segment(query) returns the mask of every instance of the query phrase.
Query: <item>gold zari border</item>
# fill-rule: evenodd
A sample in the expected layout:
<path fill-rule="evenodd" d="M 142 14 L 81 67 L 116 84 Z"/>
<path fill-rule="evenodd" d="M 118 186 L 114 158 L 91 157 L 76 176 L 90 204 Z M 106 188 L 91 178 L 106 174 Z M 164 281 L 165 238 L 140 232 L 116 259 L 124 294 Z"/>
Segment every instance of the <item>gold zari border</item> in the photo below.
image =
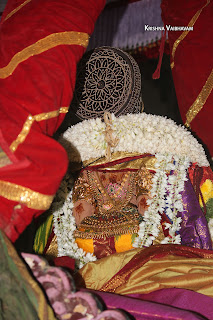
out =
<path fill-rule="evenodd" d="M 42 53 L 59 45 L 78 45 L 82 46 L 86 48 L 88 44 L 89 39 L 89 35 L 86 33 L 72 31 L 63 32 L 51 34 L 44 38 L 39 40 L 33 44 L 25 48 L 21 51 L 15 54 L 10 61 L 6 67 L 0 68 L 0 79 L 4 79 L 11 75 L 18 65 L 22 62 L 35 55 L 38 55 Z"/>
<path fill-rule="evenodd" d="M 192 121 L 201 110 L 203 107 L 206 101 L 212 90 L 213 86 L 213 68 L 211 72 L 211 73 L 197 98 L 190 108 L 189 109 L 186 115 L 186 119 L 185 126 L 189 127 Z"/>
<path fill-rule="evenodd" d="M 44 120 L 47 120 L 51 118 L 57 117 L 60 113 L 67 113 L 69 108 L 67 107 L 61 107 L 60 109 L 46 113 L 42 113 L 37 115 L 31 116 L 33 115 L 29 115 L 23 126 L 22 130 L 21 131 L 17 137 L 16 140 L 14 140 L 10 146 L 10 150 L 13 152 L 15 152 L 19 145 L 19 144 L 23 143 L 27 136 L 29 132 L 34 121 L 38 121 L 37 122 Z"/>
<path fill-rule="evenodd" d="M 12 183 L 5 181 L 0 180 L 0 196 L 1 196 L 9 200 L 21 203 L 26 205 L 28 208 L 40 210 L 47 210 L 50 206 L 54 197 L 54 195 L 47 195 L 37 192 L 25 187 Z"/>
<path fill-rule="evenodd" d="M 171 64 L 171 69 L 174 68 L 174 58 L 176 50 L 181 41 L 185 38 L 190 31 L 185 30 L 174 43 L 173 45 L 172 52 L 172 58 L 173 60 Z M 189 23 L 187 27 L 193 27 L 195 23 L 200 15 L 202 11 L 210 2 L 210 0 L 207 0 L 207 2 L 202 8 L 198 10 L 194 16 L 192 18 Z"/>
<path fill-rule="evenodd" d="M 9 13 L 6 17 L 3 22 L 4 22 L 8 19 L 14 14 L 18 11 L 28 3 L 32 0 L 27 0 L 25 1 L 20 5 Z"/>

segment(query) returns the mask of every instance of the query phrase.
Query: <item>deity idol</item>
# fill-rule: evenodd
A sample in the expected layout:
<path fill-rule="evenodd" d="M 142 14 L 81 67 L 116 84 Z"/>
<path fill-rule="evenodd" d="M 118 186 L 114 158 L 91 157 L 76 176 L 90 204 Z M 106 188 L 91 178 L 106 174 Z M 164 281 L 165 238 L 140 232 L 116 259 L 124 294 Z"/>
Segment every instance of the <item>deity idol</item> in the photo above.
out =
<path fill-rule="evenodd" d="M 64 182 L 53 205 L 54 227 L 55 235 L 47 250 L 47 254 L 63 256 L 69 256 L 75 259 L 79 267 L 90 261 L 129 251 L 134 252 L 135 248 L 146 248 L 152 245 L 179 244 L 190 247 L 204 249 L 212 249 L 212 242 L 206 218 L 206 203 L 211 197 L 200 191 L 212 186 L 212 173 L 203 148 L 187 129 L 166 118 L 144 113 L 141 92 L 141 79 L 139 67 L 132 57 L 120 50 L 115 48 L 103 47 L 95 50 L 81 62 L 78 69 L 77 82 L 73 107 L 78 117 L 83 120 L 65 131 L 59 140 L 67 151 L 70 159 L 70 167 L 74 168 L 73 164 L 79 163 L 81 168 L 72 188 L 66 192 Z"/>

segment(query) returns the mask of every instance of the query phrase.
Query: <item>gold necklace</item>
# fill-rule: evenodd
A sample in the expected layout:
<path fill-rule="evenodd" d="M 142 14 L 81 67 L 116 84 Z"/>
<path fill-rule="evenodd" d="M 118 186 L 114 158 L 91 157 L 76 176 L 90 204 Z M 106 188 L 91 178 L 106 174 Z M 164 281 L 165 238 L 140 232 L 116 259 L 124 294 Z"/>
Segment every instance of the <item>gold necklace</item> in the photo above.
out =
<path fill-rule="evenodd" d="M 116 210 L 122 209 L 123 208 L 129 203 L 131 198 L 132 198 L 133 192 L 133 187 L 135 180 L 135 173 L 131 174 L 132 173 L 126 173 L 120 185 L 119 189 L 114 195 L 114 197 L 120 193 L 124 188 L 125 182 L 129 179 L 128 189 L 126 189 L 127 191 L 127 195 L 122 202 L 122 200 L 119 200 L 119 202 L 114 199 L 112 199 L 100 180 L 98 175 L 99 174 L 88 171 L 87 170 L 87 174 L 89 182 L 95 194 L 95 198 L 97 199 L 97 203 L 101 214 L 105 214 L 110 212 L 116 208 Z"/>
<path fill-rule="evenodd" d="M 140 215 L 136 207 L 130 203 L 132 197 L 135 180 L 136 172 L 130 173 L 125 175 L 124 179 L 121 184 L 124 189 L 125 183 L 129 180 L 128 185 L 128 189 L 124 200 L 115 201 L 115 199 L 112 199 L 108 193 L 105 189 L 96 172 L 87 171 L 88 182 L 89 182 L 92 191 L 97 202 L 98 207 L 94 214 L 83 219 L 74 234 L 76 237 L 88 239 L 105 239 L 109 237 L 113 237 L 117 235 L 126 234 L 133 234 L 138 232 L 140 220 Z"/>

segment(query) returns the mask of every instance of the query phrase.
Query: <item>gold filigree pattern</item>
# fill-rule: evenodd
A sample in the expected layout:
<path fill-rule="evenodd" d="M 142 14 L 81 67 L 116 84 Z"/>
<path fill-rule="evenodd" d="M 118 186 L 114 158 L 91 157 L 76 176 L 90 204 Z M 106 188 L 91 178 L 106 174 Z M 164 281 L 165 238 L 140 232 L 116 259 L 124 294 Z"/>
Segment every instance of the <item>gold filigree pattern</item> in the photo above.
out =
<path fill-rule="evenodd" d="M 38 55 L 42 53 L 59 45 L 78 45 L 82 46 L 86 48 L 88 44 L 89 39 L 89 35 L 86 33 L 71 31 L 65 31 L 67 32 L 54 33 L 47 36 L 41 39 L 17 53 L 13 56 L 8 65 L 0 69 L 0 79 L 4 79 L 11 75 L 19 64 L 24 61 L 33 56 Z"/>
<path fill-rule="evenodd" d="M 100 178 L 97 172 L 86 171 L 89 184 L 91 186 L 91 190 L 94 194 L 94 197 L 97 202 L 97 209 L 94 215 L 84 218 L 75 232 L 75 237 L 79 237 L 85 239 L 104 239 L 123 234 L 129 234 L 137 233 L 139 228 L 139 223 L 141 219 L 136 207 L 132 204 L 130 204 L 134 187 L 135 177 L 135 173 L 111 173 L 100 174 Z M 118 184 L 116 180 L 121 180 Z M 102 185 L 105 181 L 106 186 Z"/>
<path fill-rule="evenodd" d="M 153 176 L 154 174 L 149 171 L 149 170 L 144 167 L 142 167 L 138 172 L 136 176 L 136 190 L 137 196 L 138 196 L 145 193 L 145 194 L 150 192 L 152 186 L 152 182 Z"/>
<path fill-rule="evenodd" d="M 37 115 L 31 116 L 33 115 L 29 115 L 23 126 L 21 131 L 17 137 L 16 140 L 14 140 L 10 146 L 10 150 L 14 152 L 15 152 L 20 144 L 23 143 L 29 133 L 33 123 L 35 121 L 39 122 L 40 121 L 47 120 L 51 118 L 57 117 L 60 113 L 67 113 L 68 111 L 68 107 L 62 107 L 57 110 L 46 113 L 42 113 Z"/>
<path fill-rule="evenodd" d="M 173 45 L 172 52 L 172 58 L 173 60 L 171 64 L 171 68 L 174 68 L 174 58 L 176 50 L 181 41 L 187 36 L 190 31 L 186 30 L 185 30 L 174 43 Z M 207 2 L 202 8 L 198 10 L 194 16 L 193 16 L 188 25 L 188 27 L 193 27 L 195 23 L 199 17 L 202 11 L 210 2 L 210 0 L 207 0 Z"/>
<path fill-rule="evenodd" d="M 94 205 L 95 201 L 91 188 L 88 182 L 83 175 L 84 174 L 80 174 L 80 175 L 76 181 L 73 188 L 73 192 L 72 197 L 73 203 L 77 202 L 79 200 L 84 200 L 93 205 Z"/>
<path fill-rule="evenodd" d="M 6 17 L 3 22 L 4 22 L 8 19 L 23 7 L 28 3 L 32 1 L 31 0 L 27 0 L 25 1 L 20 5 L 9 13 Z"/>
<path fill-rule="evenodd" d="M 201 110 L 203 107 L 212 90 L 213 86 L 213 68 L 211 72 L 211 73 L 201 91 L 195 101 L 191 106 L 188 111 L 186 115 L 186 119 L 185 126 L 189 127 L 192 121 Z"/>
<path fill-rule="evenodd" d="M 9 200 L 21 203 L 27 206 L 28 208 L 40 210 L 47 210 L 50 206 L 54 197 L 54 195 L 46 195 L 32 190 L 23 186 L 12 183 L 5 181 L 0 180 L 0 196 L 1 196 Z"/>
<path fill-rule="evenodd" d="M 79 226 L 79 228 L 74 232 L 75 238 L 90 239 L 102 239 L 106 240 L 108 238 L 125 234 L 137 234 L 139 229 L 139 222 L 141 221 L 141 217 L 136 208 L 132 205 L 130 205 L 117 212 L 115 207 L 115 210 L 112 214 L 112 211 L 109 216 L 105 216 L 95 215 L 85 218 Z"/>

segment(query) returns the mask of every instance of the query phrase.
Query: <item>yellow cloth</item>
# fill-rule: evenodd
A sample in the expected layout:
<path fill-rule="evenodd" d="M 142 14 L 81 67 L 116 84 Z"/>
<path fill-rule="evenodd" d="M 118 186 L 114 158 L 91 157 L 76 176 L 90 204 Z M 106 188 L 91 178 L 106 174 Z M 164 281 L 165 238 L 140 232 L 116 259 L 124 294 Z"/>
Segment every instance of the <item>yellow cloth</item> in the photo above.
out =
<path fill-rule="evenodd" d="M 132 245 L 133 242 L 132 237 L 135 235 L 127 234 L 123 234 L 125 235 L 120 235 L 115 237 L 115 248 L 116 252 L 123 252 L 129 250 L 133 248 Z M 88 239 L 76 238 L 76 242 L 79 248 L 81 248 L 85 251 L 90 253 L 94 253 L 93 239 Z"/>
<path fill-rule="evenodd" d="M 132 272 L 126 283 L 119 286 L 114 292 L 118 294 L 135 294 L 133 293 L 144 294 L 149 293 L 159 289 L 168 288 L 177 288 L 188 289 L 208 296 L 213 297 L 213 258 L 189 258 L 178 256 L 168 255 L 157 259 L 158 258 L 154 258 L 135 271 Z M 134 249 L 124 253 L 114 254 L 110 256 L 88 264 L 79 271 L 80 274 L 84 281 L 87 288 L 98 290 L 115 275 L 118 271 L 122 269 L 140 249 Z"/>
<path fill-rule="evenodd" d="M 113 254 L 108 257 L 103 258 L 96 261 L 94 263 L 92 262 L 87 263 L 79 272 L 80 278 L 82 277 L 85 282 L 86 287 L 89 288 L 96 290 L 99 290 L 102 286 L 104 284 L 120 270 L 126 265 L 126 263 L 130 261 L 135 254 L 135 253 L 140 251 L 142 249 L 133 249 L 135 250 L 130 250 L 125 252 L 117 253 Z M 79 286 L 83 285 L 83 283 L 80 283 L 78 279 L 77 278 L 78 284 Z"/>

